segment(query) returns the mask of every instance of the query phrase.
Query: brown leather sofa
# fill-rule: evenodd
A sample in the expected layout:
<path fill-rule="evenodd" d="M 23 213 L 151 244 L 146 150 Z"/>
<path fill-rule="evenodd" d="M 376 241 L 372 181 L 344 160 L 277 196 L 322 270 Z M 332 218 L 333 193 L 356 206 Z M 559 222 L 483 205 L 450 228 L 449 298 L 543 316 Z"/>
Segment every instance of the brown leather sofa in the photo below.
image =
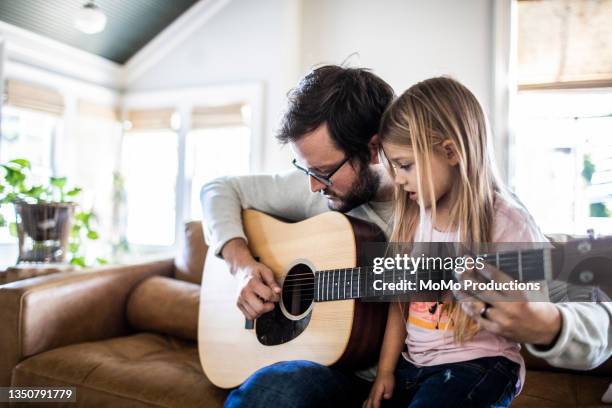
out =
<path fill-rule="evenodd" d="M 200 223 L 188 223 L 183 252 L 178 258 L 130 266 L 106 267 L 88 271 L 60 273 L 16 282 L 0 287 L 0 386 L 76 386 L 77 406 L 90 407 L 221 407 L 227 392 L 213 386 L 202 372 L 197 347 L 197 327 L 201 278 L 206 251 Z M 75 403 L 65 403 L 71 408 Z"/>
<path fill-rule="evenodd" d="M 82 272 L 63 273 L 25 280 L 0 287 L 0 386 L 73 386 L 77 388 L 77 404 L 65 403 L 70 407 L 221 407 L 227 391 L 214 387 L 202 372 L 196 342 L 199 287 L 206 251 L 200 223 L 189 223 L 186 227 L 186 237 L 183 253 L 175 259 L 132 266 L 108 267 Z M 544 362 L 526 355 L 528 370 L 525 388 L 514 403 L 513 407 L 601 407 L 600 398 L 612 379 L 612 366 L 610 362 L 593 372 L 580 373 L 560 370 L 555 371 Z"/>

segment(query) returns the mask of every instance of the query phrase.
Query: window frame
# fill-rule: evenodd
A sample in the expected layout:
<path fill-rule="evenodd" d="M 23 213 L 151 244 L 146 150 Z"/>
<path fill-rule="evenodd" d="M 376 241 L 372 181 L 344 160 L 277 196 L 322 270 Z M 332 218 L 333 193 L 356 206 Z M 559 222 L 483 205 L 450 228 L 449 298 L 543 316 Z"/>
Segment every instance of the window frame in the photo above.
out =
<path fill-rule="evenodd" d="M 576 97 L 588 98 L 598 94 L 605 94 L 603 98 L 612 99 L 612 87 L 606 87 L 602 88 L 583 88 L 561 89 L 544 89 L 522 90 L 517 92 L 517 99 L 520 94 L 531 94 L 530 98 L 543 99 L 536 105 L 547 106 L 547 98 L 564 99 L 574 96 L 571 94 L 576 94 Z M 609 223 L 612 222 L 612 218 L 606 217 L 598 217 L 584 216 L 584 208 L 580 206 L 575 206 L 573 223 L 587 223 L 580 228 L 573 231 L 557 231 L 559 230 L 543 231 L 546 233 L 568 233 L 574 235 L 585 235 L 589 229 L 593 229 L 596 233 L 602 233 L 601 227 L 604 226 L 604 234 L 610 234 Z M 554 121 L 566 118 L 572 118 L 580 120 L 587 120 L 591 118 L 606 118 L 605 112 L 610 110 L 604 108 L 599 112 L 591 112 L 587 113 L 575 111 L 565 112 L 557 117 L 552 115 L 549 120 Z M 517 159 L 513 159 L 509 168 L 509 174 L 511 178 L 509 185 L 513 190 L 516 190 L 517 182 L 515 178 L 517 173 L 518 164 Z M 512 152 L 516 151 L 515 147 L 519 136 L 518 130 L 513 132 L 512 143 Z M 584 197 L 573 196 L 574 205 L 587 202 L 588 198 Z M 584 151 L 584 144 L 574 152 L 577 158 L 583 157 Z M 542 115 L 547 116 L 548 112 L 544 109 Z M 516 109 L 515 118 L 518 118 L 518 109 Z M 581 178 L 577 173 L 575 176 L 577 180 Z M 512 125 L 516 126 L 518 122 L 514 121 Z M 600 106 L 610 106 L 605 103 Z M 584 136 L 580 133 L 579 137 Z M 584 104 L 578 104 L 582 107 Z M 612 121 L 612 117 L 608 119 Z"/>
<path fill-rule="evenodd" d="M 250 131 L 250 141 L 249 168 L 250 172 L 259 171 L 263 168 L 264 87 L 261 81 L 241 84 L 231 84 L 219 86 L 197 87 L 159 91 L 139 91 L 126 93 L 120 106 L 120 120 L 126 118 L 126 112 L 131 109 L 147 109 L 172 106 L 180 117 L 180 126 L 176 131 L 178 135 L 178 163 L 175 201 L 176 205 L 175 220 L 175 236 L 174 245 L 169 247 L 133 245 L 134 251 L 143 254 L 148 253 L 158 255 L 163 254 L 169 256 L 183 243 L 183 225 L 190 217 L 190 201 L 185 164 L 187 134 L 191 131 L 191 113 L 194 106 L 215 106 L 239 103 L 244 103 L 251 108 L 251 120 L 247 125 Z M 64 130 L 69 130 L 78 119 L 77 103 L 83 94 L 91 95 L 92 88 L 89 86 L 75 87 L 75 81 L 60 82 L 59 92 L 64 96 L 65 102 L 64 114 L 60 118 Z M 57 132 L 57 126 L 52 136 L 51 174 L 62 174 L 61 148 L 65 137 Z M 3 259 L 12 258 L 17 249 L 17 243 L 0 243 L 0 254 Z M 28 71 L 21 70 L 19 75 L 8 75 L 5 77 L 31 80 L 38 70 Z M 93 100 L 102 102 L 113 100 L 114 96 L 105 92 L 97 94 Z M 117 167 L 121 168 L 120 157 L 117 161 Z M 126 133 L 124 129 L 121 138 Z M 0 105 L 0 115 L 2 110 Z"/>
<path fill-rule="evenodd" d="M 560 86 L 556 88 L 552 86 L 539 89 L 520 89 L 518 85 L 518 4 L 519 0 L 501 0 L 493 2 L 493 27 L 493 45 L 492 110 L 491 127 L 493 131 L 496 157 L 498 161 L 503 182 L 509 187 L 513 187 L 517 160 L 515 147 L 517 142 L 517 127 L 518 101 L 519 93 L 585 93 L 612 92 L 612 87 L 597 87 L 587 84 L 583 87 L 572 87 Z"/>
<path fill-rule="evenodd" d="M 59 141 L 58 132 L 58 128 L 61 128 L 65 119 L 63 116 L 58 116 L 50 136 L 50 151 L 48 152 L 49 156 L 50 172 L 52 176 L 57 176 L 58 159 L 58 150 Z M 14 261 L 10 261 L 5 265 L 4 260 L 12 259 L 17 259 L 18 253 L 18 244 L 13 242 L 0 241 L 0 261 L 0 271 L 14 264 Z M 0 105 L 0 123 L 6 108 Z M 0 152 L 2 152 L 3 139 L 0 134 Z M 8 222 L 14 222 L 14 218 L 6 221 Z M 26 110 L 22 108 L 10 108 L 13 109 Z"/>
<path fill-rule="evenodd" d="M 250 131 L 250 139 L 249 168 L 250 172 L 260 171 L 263 167 L 262 159 L 264 154 L 263 147 L 264 87 L 262 82 L 252 82 L 250 83 L 187 88 L 158 91 L 139 91 L 129 92 L 125 95 L 121 109 L 121 118 L 126 119 L 128 110 L 139 109 L 155 109 L 173 107 L 180 118 L 178 129 L 172 129 L 177 133 L 178 139 L 177 149 L 178 159 L 178 164 L 175 194 L 175 238 L 174 245 L 170 247 L 163 247 L 147 245 L 130 245 L 136 253 L 152 253 L 167 250 L 169 254 L 178 249 L 184 242 L 183 226 L 186 221 L 190 221 L 191 207 L 191 191 L 187 178 L 185 162 L 186 158 L 187 137 L 191 129 L 191 115 L 194 107 L 211 106 L 218 106 L 243 103 L 251 108 L 251 118 L 247 126 Z"/>
<path fill-rule="evenodd" d="M 0 96 L 4 91 L 4 79 L 15 79 L 55 88 L 64 97 L 64 112 L 61 117 L 64 131 L 70 131 L 71 126 L 78 120 L 77 113 L 77 101 L 81 99 L 100 104 L 119 106 L 121 96 L 118 90 L 102 85 L 102 81 L 109 84 L 115 77 L 113 72 L 115 65 L 106 61 L 101 62 L 97 58 L 85 61 L 81 54 L 77 55 L 71 52 L 65 54 L 78 58 L 79 62 L 67 62 L 66 58 L 55 59 L 52 65 L 60 66 L 65 69 L 71 69 L 75 75 L 71 77 L 53 70 L 49 70 L 22 62 L 9 57 L 20 53 L 16 47 L 10 48 L 9 45 L 22 44 L 18 48 L 29 49 L 30 42 L 21 44 L 25 38 L 22 33 L 13 32 L 8 25 L 4 33 L 0 33 Z M 0 271 L 14 264 L 18 253 L 18 243 L 0 243 Z M 55 146 L 53 160 L 54 166 L 51 170 L 52 174 L 60 174 L 64 172 L 60 146 L 63 142 L 63 134 L 55 133 Z M 48 52 L 49 44 L 45 44 L 44 58 L 51 57 Z M 0 99 L 0 116 L 4 105 Z M 83 70 L 83 63 L 91 69 Z M 83 76 L 78 75 L 85 72 L 88 74 Z M 61 48 L 60 52 L 65 53 L 65 49 Z M 55 49 L 52 43 L 51 47 Z"/>

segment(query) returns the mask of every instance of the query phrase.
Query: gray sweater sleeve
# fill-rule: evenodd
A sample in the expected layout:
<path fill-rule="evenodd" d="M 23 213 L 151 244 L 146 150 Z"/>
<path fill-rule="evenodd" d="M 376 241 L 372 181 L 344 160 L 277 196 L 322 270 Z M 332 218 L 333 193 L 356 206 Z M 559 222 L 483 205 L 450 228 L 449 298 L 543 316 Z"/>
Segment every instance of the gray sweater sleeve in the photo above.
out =
<path fill-rule="evenodd" d="M 608 302 L 597 303 L 593 302 L 569 302 L 556 304 L 562 316 L 562 326 L 560 334 L 555 344 L 550 348 L 544 350 L 536 346 L 527 344 L 527 348 L 534 356 L 546 359 L 552 366 L 580 370 L 588 370 L 603 364 L 612 354 L 612 303 Z"/>
<path fill-rule="evenodd" d="M 296 170 L 284 173 L 272 175 L 252 175 L 232 177 L 221 177 L 206 184 L 202 187 L 200 196 L 203 216 L 203 224 L 207 243 L 218 257 L 224 245 L 230 240 L 236 238 L 246 239 L 242 226 L 241 213 L 243 209 L 251 208 L 292 221 L 302 220 L 327 210 L 326 200 L 322 196 L 310 192 L 307 178 Z"/>
<path fill-rule="evenodd" d="M 588 370 L 603 364 L 612 354 L 612 304 L 608 296 L 599 289 L 594 287 L 573 285 L 557 280 L 552 280 L 548 284 L 550 300 L 553 301 L 561 314 L 562 322 L 561 331 L 555 343 L 550 348 L 544 348 L 532 345 L 526 345 L 527 349 L 534 355 L 548 361 L 551 365 L 559 367 L 580 370 Z"/>

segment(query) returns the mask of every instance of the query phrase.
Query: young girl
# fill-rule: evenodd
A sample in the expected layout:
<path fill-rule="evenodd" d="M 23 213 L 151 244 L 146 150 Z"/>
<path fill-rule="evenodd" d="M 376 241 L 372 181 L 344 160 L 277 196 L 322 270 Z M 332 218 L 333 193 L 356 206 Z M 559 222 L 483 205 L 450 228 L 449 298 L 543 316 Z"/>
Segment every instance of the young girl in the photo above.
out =
<path fill-rule="evenodd" d="M 428 79 L 411 87 L 388 108 L 383 117 L 379 134 L 388 169 L 396 184 L 396 201 L 392 242 L 460 242 L 465 243 L 510 242 L 546 242 L 529 214 L 500 183 L 496 175 L 488 142 L 486 119 L 481 107 L 472 93 L 457 81 L 444 77 Z M 390 306 L 385 336 L 379 361 L 378 374 L 364 407 L 378 407 L 383 399 L 390 399 L 394 389 L 405 396 L 411 407 L 508 407 L 524 380 L 524 362 L 519 352 L 520 345 L 480 328 L 463 310 L 460 303 L 446 296 L 439 302 L 409 302 L 407 320 L 402 305 L 397 303 Z"/>

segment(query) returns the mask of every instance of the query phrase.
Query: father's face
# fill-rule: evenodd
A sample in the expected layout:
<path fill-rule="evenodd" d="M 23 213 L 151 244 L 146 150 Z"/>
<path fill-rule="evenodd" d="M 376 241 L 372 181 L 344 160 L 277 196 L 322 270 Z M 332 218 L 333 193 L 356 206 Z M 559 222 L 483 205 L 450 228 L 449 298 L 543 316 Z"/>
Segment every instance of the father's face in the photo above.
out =
<path fill-rule="evenodd" d="M 346 159 L 346 154 L 335 146 L 329 134 L 328 127 L 324 124 L 313 131 L 305 135 L 296 142 L 290 144 L 298 164 L 303 167 L 318 175 L 326 176 L 336 169 L 338 169 L 331 178 L 332 185 L 328 187 L 322 182 L 311 176 L 309 178 L 311 192 L 319 192 L 327 198 L 329 209 L 343 212 L 347 212 L 358 206 L 371 201 L 374 197 L 380 184 L 380 180 L 377 174 L 371 170 L 368 165 L 361 165 L 354 160 L 345 162 L 342 166 L 338 168 Z"/>

